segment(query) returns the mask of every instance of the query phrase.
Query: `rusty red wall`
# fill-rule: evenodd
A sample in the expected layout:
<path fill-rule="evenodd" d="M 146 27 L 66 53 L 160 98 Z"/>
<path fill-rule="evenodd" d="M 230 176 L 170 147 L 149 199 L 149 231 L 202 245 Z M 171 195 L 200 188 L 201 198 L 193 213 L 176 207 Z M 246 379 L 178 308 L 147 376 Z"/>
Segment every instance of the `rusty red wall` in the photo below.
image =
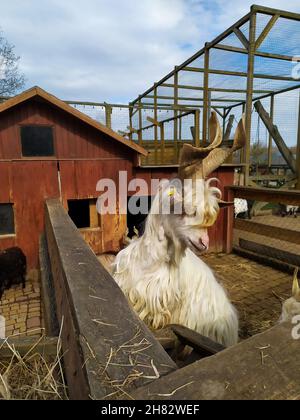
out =
<path fill-rule="evenodd" d="M 0 114 L 0 203 L 14 203 L 16 235 L 0 236 L 0 250 L 13 246 L 20 246 L 27 256 L 29 268 L 36 268 L 38 264 L 38 245 L 39 237 L 44 228 L 44 203 L 47 198 L 56 198 L 60 197 L 58 177 L 60 170 L 61 188 L 61 197 L 66 209 L 68 199 L 76 199 L 97 198 L 96 184 L 102 178 L 109 178 L 118 182 L 118 170 L 126 170 L 131 178 L 135 152 L 103 134 L 77 119 L 43 102 L 31 100 Z M 47 125 L 54 126 L 55 158 L 36 159 L 21 158 L 20 125 Z M 88 235 L 86 239 L 93 245 L 96 251 L 108 251 L 112 249 L 116 249 L 124 230 L 124 221 L 112 217 L 103 224 L 107 227 L 101 232 Z M 108 238 L 107 231 L 111 231 L 111 226 L 119 226 L 119 230 L 113 238 Z"/>
<path fill-rule="evenodd" d="M 59 197 L 57 170 L 56 162 L 19 162 L 10 163 L 4 162 L 0 162 L 0 202 L 7 202 L 14 203 L 15 223 L 16 235 L 4 236 L 0 236 L 0 249 L 5 249 L 12 246 L 19 246 L 26 254 L 29 268 L 36 268 L 38 265 L 38 248 L 39 234 L 43 231 L 44 223 L 44 203 L 45 199 Z"/>
<path fill-rule="evenodd" d="M 40 101 L 30 100 L 0 114 L 0 159 L 21 159 L 20 126 L 33 124 L 50 125 L 55 127 L 55 156 L 59 159 L 104 159 L 113 160 L 123 159 L 132 161 L 134 155 L 133 151 L 84 123 L 78 119 L 51 105 Z"/>

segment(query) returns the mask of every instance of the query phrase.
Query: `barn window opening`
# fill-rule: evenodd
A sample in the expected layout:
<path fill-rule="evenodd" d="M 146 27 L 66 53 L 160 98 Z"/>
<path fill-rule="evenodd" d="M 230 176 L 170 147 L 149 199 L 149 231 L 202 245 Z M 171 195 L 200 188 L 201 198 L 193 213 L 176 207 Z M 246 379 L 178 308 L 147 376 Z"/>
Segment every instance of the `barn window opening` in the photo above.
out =
<path fill-rule="evenodd" d="M 143 196 L 141 197 L 134 197 L 136 198 L 130 197 L 128 198 L 127 217 L 128 238 L 133 238 L 138 233 L 139 236 L 142 236 L 144 233 L 146 220 L 151 208 L 152 202 L 152 196 Z M 141 209 L 144 211 L 137 211 L 137 209 Z M 134 202 L 131 201 L 134 200 Z"/>
<path fill-rule="evenodd" d="M 54 149 L 53 128 L 50 126 L 21 126 L 21 134 L 22 156 L 25 157 L 49 157 L 54 156 Z"/>
<path fill-rule="evenodd" d="M 14 213 L 13 204 L 7 203 L 9 204 L 0 204 L 0 235 L 14 235 L 15 233 Z"/>
<path fill-rule="evenodd" d="M 78 229 L 100 228 L 100 216 L 97 211 L 96 205 L 97 199 L 80 199 L 78 200 L 68 200 L 68 212 L 70 217 Z"/>

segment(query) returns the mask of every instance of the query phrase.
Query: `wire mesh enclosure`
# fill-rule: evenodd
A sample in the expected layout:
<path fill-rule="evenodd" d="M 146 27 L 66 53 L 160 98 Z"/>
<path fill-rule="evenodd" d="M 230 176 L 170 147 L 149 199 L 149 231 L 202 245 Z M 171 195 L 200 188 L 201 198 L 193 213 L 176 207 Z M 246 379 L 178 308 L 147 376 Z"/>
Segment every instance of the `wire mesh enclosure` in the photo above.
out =
<path fill-rule="evenodd" d="M 270 167 L 273 163 L 286 165 L 295 176 L 289 161 L 278 152 L 278 145 L 272 131 L 273 125 L 277 126 L 283 141 L 292 152 L 294 158 L 300 166 L 299 105 L 300 67 L 299 41 L 300 35 L 300 14 L 257 6 L 252 6 L 249 13 L 195 54 L 131 103 L 130 127 L 136 132 L 134 138 L 156 155 L 149 158 L 156 164 L 177 163 L 181 144 L 187 141 L 200 145 L 209 142 L 208 121 L 212 110 L 216 111 L 222 121 L 224 137 L 230 140 L 231 134 L 236 127 L 238 121 L 245 113 L 248 142 L 239 160 L 244 166 L 243 170 L 246 184 L 251 183 L 251 166 L 262 163 Z M 254 105 L 259 100 L 269 117 L 271 126 L 267 125 Z M 159 149 L 168 147 L 171 140 L 174 153 L 159 153 Z M 173 117 L 173 122 L 166 118 L 165 111 L 161 112 L 160 107 L 166 108 Z M 160 126 L 165 126 L 164 134 L 165 138 L 161 138 Z M 191 114 L 182 117 L 188 111 L 193 111 L 195 118 Z M 260 157 L 257 149 L 261 149 Z M 156 128 L 152 126 L 155 120 Z"/>

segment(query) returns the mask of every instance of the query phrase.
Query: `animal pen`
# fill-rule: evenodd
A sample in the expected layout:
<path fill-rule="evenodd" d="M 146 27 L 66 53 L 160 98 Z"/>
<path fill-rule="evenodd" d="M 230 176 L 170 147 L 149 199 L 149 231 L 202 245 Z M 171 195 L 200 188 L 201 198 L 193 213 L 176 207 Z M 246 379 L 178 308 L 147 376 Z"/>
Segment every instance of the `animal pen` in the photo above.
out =
<path fill-rule="evenodd" d="M 299 64 L 300 14 L 252 5 L 251 11 L 244 17 L 128 105 L 66 101 L 70 105 L 86 113 L 119 133 L 127 144 L 149 152 L 130 158 L 126 164 L 133 177 L 140 177 L 150 183 L 152 178 L 170 178 L 177 172 L 180 152 L 184 142 L 200 148 L 206 146 L 212 141 L 209 124 L 211 112 L 215 111 L 222 123 L 223 146 L 232 146 L 232 134 L 240 118 L 245 114 L 247 143 L 243 151 L 227 161 L 214 175 L 221 179 L 223 196 L 229 203 L 238 199 L 247 200 L 247 215 L 234 217 L 234 207 L 221 210 L 217 225 L 210 230 L 213 252 L 202 257 L 214 270 L 240 314 L 240 343 L 228 349 L 176 324 L 154 335 L 130 308 L 124 296 L 102 263 L 99 254 L 109 251 L 117 252 L 120 239 L 126 228 L 125 220 L 102 222 L 103 238 L 101 250 L 94 236 L 89 242 L 86 232 L 76 227 L 66 211 L 71 182 L 69 176 L 62 189 L 43 197 L 43 214 L 38 217 L 44 222 L 39 243 L 40 284 L 34 281 L 32 290 L 22 291 L 22 296 L 32 292 L 42 295 L 44 338 L 38 338 L 38 353 L 50 357 L 50 363 L 64 370 L 70 399 L 146 399 L 161 400 L 184 399 L 300 399 L 300 363 L 299 340 L 292 339 L 290 323 L 278 324 L 282 303 L 291 296 L 292 274 L 296 265 L 300 267 L 300 217 L 287 214 L 289 209 L 300 207 L 300 91 Z M 51 160 L 56 177 L 56 167 L 84 165 L 77 156 L 65 155 Z M 177 361 L 173 354 L 174 348 L 186 345 L 192 347 L 193 353 L 185 364 Z M 32 339 L 15 341 L 15 337 L 8 340 L 20 354 L 27 354 L 35 345 Z M 7 365 L 3 362 L 12 354 L 5 341 L 0 347 L 0 375 Z M 253 161 L 254 144 L 257 149 L 262 144 L 266 147 L 263 162 Z M 66 397 L 66 385 L 62 377 L 54 395 L 60 399 Z M 76 172 L 76 184 L 81 198 L 95 199 L 96 190 L 85 197 Z M 122 155 L 127 149 L 119 144 L 111 153 Z M 96 167 L 105 163 L 93 162 L 93 174 L 104 173 Z M 113 240 L 113 226 L 118 225 L 118 241 Z M 2 309 L 4 316 L 10 303 L 8 298 Z M 60 342 L 62 346 L 63 368 L 60 363 Z M 39 94 L 36 103 L 40 102 L 44 93 Z M 112 164 L 109 170 L 115 175 Z M 274 163 L 274 156 L 281 159 Z"/>

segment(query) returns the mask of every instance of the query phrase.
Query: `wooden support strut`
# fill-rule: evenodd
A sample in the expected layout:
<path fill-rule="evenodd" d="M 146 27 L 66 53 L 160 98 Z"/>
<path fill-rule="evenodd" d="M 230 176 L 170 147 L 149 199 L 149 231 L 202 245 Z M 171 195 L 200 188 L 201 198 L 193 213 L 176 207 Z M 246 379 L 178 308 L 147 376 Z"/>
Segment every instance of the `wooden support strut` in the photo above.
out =
<path fill-rule="evenodd" d="M 273 124 L 272 120 L 267 112 L 264 108 L 260 101 L 257 101 L 254 106 L 259 115 L 267 129 L 269 133 L 272 137 L 276 144 L 280 152 L 288 165 L 293 172 L 296 173 L 296 162 L 293 155 L 291 151 L 288 147 L 280 134 L 277 126 Z"/>

